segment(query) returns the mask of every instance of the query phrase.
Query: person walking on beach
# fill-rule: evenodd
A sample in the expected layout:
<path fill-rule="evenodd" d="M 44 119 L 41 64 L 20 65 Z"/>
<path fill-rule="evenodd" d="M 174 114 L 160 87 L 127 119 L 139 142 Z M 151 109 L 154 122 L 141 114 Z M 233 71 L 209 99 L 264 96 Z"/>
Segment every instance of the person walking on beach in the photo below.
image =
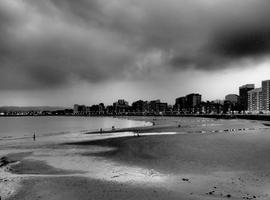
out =
<path fill-rule="evenodd" d="M 37 140 L 36 139 L 36 136 L 34 131 L 33 137 L 33 141 Z"/>

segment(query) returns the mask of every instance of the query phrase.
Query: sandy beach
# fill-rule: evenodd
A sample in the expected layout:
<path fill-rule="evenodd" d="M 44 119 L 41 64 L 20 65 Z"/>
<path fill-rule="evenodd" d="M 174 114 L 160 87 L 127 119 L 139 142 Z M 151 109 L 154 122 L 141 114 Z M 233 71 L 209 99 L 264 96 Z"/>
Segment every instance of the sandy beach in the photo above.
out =
<path fill-rule="evenodd" d="M 152 122 L 153 126 L 122 129 L 117 129 L 112 131 L 80 133 L 71 133 L 41 138 L 34 141 L 8 142 L 0 147 L 0 157 L 6 156 L 6 160 L 0 170 L 0 193 L 1 199 L 13 200 L 18 199 L 23 200 L 42 199 L 46 200 L 79 199 L 171 199 L 270 199 L 270 127 L 265 125 L 263 121 L 208 119 L 201 118 L 161 117 L 128 117 L 132 120 L 140 120 Z"/>

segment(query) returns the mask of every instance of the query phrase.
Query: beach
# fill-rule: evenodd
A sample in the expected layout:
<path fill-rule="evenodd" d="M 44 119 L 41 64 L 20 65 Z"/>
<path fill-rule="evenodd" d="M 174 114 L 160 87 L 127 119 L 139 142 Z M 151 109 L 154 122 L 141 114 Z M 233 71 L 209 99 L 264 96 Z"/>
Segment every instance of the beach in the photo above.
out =
<path fill-rule="evenodd" d="M 210 119 L 191 117 L 128 117 L 129 120 L 152 122 L 153 126 L 133 127 L 113 130 L 70 133 L 55 135 L 39 138 L 35 141 L 27 140 L 23 142 L 8 142 L 0 148 L 0 157 L 6 157 L 6 163 L 0 169 L 0 194 L 3 199 L 13 200 L 18 199 L 44 199 L 48 200 L 67 199 L 179 199 L 270 199 L 270 189 L 270 126 L 264 125 L 269 122 L 233 119 L 229 120 L 219 119 Z"/>

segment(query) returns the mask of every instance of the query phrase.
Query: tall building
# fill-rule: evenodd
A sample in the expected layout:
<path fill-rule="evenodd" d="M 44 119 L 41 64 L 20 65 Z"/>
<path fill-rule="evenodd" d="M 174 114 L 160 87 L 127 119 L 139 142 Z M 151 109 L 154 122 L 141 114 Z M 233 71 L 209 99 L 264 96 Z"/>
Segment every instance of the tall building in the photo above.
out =
<path fill-rule="evenodd" d="M 239 100 L 239 96 L 236 94 L 229 94 L 225 96 L 225 101 L 229 101 L 230 102 L 234 105 L 236 105 L 237 104 Z"/>
<path fill-rule="evenodd" d="M 166 112 L 166 110 L 168 106 L 168 104 L 166 103 L 161 102 L 159 99 L 158 100 L 154 100 L 149 102 L 149 112 L 152 113 L 158 114 Z"/>
<path fill-rule="evenodd" d="M 256 87 L 255 86 L 254 84 L 248 84 L 244 85 L 240 87 L 239 88 L 239 97 L 240 109 L 241 111 L 245 111 L 248 110 L 248 91 L 252 90 Z"/>
<path fill-rule="evenodd" d="M 187 105 L 189 108 L 193 108 L 201 103 L 201 96 L 202 95 L 193 93 L 186 96 L 187 101 Z"/>
<path fill-rule="evenodd" d="M 148 111 L 148 103 L 147 101 L 139 100 L 132 103 L 132 111 L 138 113 L 142 113 Z"/>
<path fill-rule="evenodd" d="M 248 111 L 249 111 L 253 113 L 259 113 L 262 109 L 262 88 L 258 88 L 248 91 Z"/>
<path fill-rule="evenodd" d="M 162 103 L 161 102 L 158 98 L 157 100 L 153 100 L 149 102 L 149 112 L 152 113 L 156 112 L 157 111 L 156 106 L 158 103 Z"/>
<path fill-rule="evenodd" d="M 114 112 L 118 114 L 122 114 L 125 113 L 129 111 L 129 106 L 128 102 L 123 99 L 119 99 L 117 102 L 113 103 L 114 111 Z"/>
<path fill-rule="evenodd" d="M 177 111 L 184 111 L 186 109 L 187 105 L 187 98 L 185 97 L 178 97 L 180 98 L 176 98 L 175 103 L 175 107 Z"/>
<path fill-rule="evenodd" d="M 264 80 L 266 81 L 262 81 L 262 108 L 264 112 L 270 112 L 270 80 Z"/>

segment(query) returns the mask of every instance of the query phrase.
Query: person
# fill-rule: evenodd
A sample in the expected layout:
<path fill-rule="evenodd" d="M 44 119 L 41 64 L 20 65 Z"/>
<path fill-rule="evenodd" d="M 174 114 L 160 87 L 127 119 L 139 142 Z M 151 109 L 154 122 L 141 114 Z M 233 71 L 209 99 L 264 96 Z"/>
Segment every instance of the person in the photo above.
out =
<path fill-rule="evenodd" d="M 100 134 L 102 134 L 102 128 L 100 128 Z"/>
<path fill-rule="evenodd" d="M 33 137 L 33 141 L 37 140 L 36 139 L 36 136 L 34 131 Z"/>

